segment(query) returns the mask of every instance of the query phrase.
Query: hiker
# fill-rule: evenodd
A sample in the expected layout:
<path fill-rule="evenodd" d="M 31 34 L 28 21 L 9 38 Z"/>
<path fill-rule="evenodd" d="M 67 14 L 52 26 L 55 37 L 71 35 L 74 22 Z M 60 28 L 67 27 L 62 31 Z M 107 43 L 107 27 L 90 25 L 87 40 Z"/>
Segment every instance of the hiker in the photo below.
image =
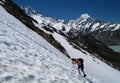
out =
<path fill-rule="evenodd" d="M 83 72 L 85 78 L 86 76 L 86 75 L 84 71 L 84 66 L 83 61 L 85 61 L 81 58 L 77 58 L 79 59 L 72 58 L 72 62 L 73 64 L 77 64 L 78 66 L 78 73 L 81 74 L 79 69 L 81 69 L 82 73 Z"/>

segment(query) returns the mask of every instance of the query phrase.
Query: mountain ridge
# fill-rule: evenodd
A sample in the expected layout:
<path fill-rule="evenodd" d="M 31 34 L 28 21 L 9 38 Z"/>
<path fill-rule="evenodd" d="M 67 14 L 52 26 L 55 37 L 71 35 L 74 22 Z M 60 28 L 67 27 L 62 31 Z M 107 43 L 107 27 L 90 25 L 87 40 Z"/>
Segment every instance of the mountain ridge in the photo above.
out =
<path fill-rule="evenodd" d="M 81 33 L 81 32 L 85 34 L 89 34 L 91 35 L 98 40 L 105 44 L 109 46 L 116 45 L 120 45 L 120 24 L 116 23 L 112 23 L 108 22 L 95 19 L 91 17 L 86 13 L 87 14 L 82 14 L 80 17 L 75 20 L 72 20 L 68 21 L 57 19 L 59 20 L 53 19 L 54 18 L 44 16 L 40 14 L 37 14 L 37 15 L 31 12 L 32 11 L 35 11 L 32 8 L 28 7 L 24 7 L 22 8 L 26 13 L 27 14 L 33 18 L 38 21 L 39 25 L 40 24 L 48 25 L 57 29 L 58 30 L 60 30 L 65 33 L 69 32 L 71 28 L 72 29 L 76 31 L 73 32 L 77 32 Z M 31 15 L 29 14 L 30 12 L 31 14 Z M 31 10 L 31 11 L 27 11 L 30 10 Z"/>

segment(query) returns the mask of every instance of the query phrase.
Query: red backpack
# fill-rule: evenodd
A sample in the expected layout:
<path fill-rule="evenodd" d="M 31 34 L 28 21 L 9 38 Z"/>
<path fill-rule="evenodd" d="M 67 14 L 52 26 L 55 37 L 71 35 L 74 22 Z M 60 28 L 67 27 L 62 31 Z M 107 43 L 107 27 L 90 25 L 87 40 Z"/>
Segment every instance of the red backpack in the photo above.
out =
<path fill-rule="evenodd" d="M 82 63 L 85 61 L 81 58 L 78 58 L 78 60 Z"/>

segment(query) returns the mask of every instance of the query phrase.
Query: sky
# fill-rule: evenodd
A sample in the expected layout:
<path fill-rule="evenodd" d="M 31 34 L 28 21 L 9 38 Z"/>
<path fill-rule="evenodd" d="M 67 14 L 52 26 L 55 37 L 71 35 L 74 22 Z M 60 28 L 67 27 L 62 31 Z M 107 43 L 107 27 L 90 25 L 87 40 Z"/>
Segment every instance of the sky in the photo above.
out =
<path fill-rule="evenodd" d="M 76 19 L 81 16 L 81 14 L 87 13 L 88 14 L 92 17 L 96 19 L 98 19 L 104 21 L 112 22 L 116 23 L 120 23 L 120 0 L 13 0 L 14 2 L 20 6 L 25 6 L 29 5 L 30 6 L 34 9 L 39 13 L 45 16 L 47 16 L 51 17 L 55 19 L 61 19 L 68 20 L 68 21 L 72 19 Z"/>

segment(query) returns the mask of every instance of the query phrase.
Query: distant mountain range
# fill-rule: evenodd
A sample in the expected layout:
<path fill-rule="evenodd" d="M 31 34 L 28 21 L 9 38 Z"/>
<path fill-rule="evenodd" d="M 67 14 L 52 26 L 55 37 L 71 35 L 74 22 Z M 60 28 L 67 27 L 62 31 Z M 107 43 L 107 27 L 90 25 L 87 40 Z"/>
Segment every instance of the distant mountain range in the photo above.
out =
<path fill-rule="evenodd" d="M 47 17 L 35 12 L 35 10 L 33 10 L 30 6 L 27 6 L 22 8 L 25 12 L 25 13 L 35 19 L 39 24 L 43 26 L 45 25 L 58 29 L 56 30 L 60 30 L 65 33 L 73 34 L 77 35 L 77 34 L 81 33 L 85 35 L 89 35 L 88 34 L 92 36 L 96 39 L 109 46 L 116 45 L 120 45 L 120 24 L 107 22 L 95 19 L 91 17 L 87 14 L 82 14 L 79 18 L 75 20 L 71 20 L 67 22 L 68 21 L 58 19 L 54 19 L 50 17 Z"/>

